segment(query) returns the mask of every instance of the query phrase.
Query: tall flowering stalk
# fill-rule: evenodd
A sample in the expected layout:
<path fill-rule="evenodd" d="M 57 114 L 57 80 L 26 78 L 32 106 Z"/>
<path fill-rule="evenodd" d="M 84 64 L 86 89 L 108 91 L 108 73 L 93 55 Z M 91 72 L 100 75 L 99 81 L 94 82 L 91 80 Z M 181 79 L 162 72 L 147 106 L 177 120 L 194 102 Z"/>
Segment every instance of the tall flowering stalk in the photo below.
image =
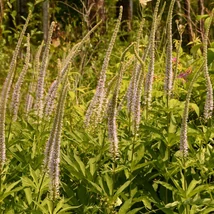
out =
<path fill-rule="evenodd" d="M 54 108 L 54 101 L 56 97 L 58 87 L 59 83 L 59 80 L 57 79 L 53 81 L 48 91 L 48 93 L 46 97 L 45 104 L 45 112 L 44 110 L 45 115 L 49 117 L 51 114 Z"/>
<path fill-rule="evenodd" d="M 57 127 L 56 134 L 55 142 L 52 147 L 52 151 L 51 154 L 48 169 L 49 167 L 50 180 L 51 178 L 50 189 L 51 197 L 54 201 L 58 196 L 59 192 L 59 173 L 60 153 L 61 135 L 62 127 L 62 123 L 64 111 L 64 106 L 66 98 L 68 87 L 66 86 L 68 85 L 64 86 L 61 94 L 59 103 L 60 107 L 58 107 L 59 111 L 58 109 L 57 114 L 59 113 L 59 119 Z"/>
<path fill-rule="evenodd" d="M 69 52 L 66 58 L 62 64 L 58 59 L 58 65 L 59 73 L 57 79 L 53 81 L 53 82 L 50 87 L 47 95 L 45 101 L 45 107 L 44 112 L 46 116 L 50 116 L 51 112 L 52 113 L 54 106 L 54 101 L 57 95 L 58 86 L 59 86 L 62 77 L 66 75 L 66 73 L 68 70 L 69 65 L 77 54 L 82 46 L 87 40 L 90 37 L 91 33 L 95 31 L 100 24 L 102 22 L 100 22 L 90 30 L 84 37 L 80 42 L 73 46 L 71 50 Z"/>
<path fill-rule="evenodd" d="M 193 77 L 193 79 L 191 81 L 188 91 L 185 104 L 183 115 L 181 128 L 180 141 L 180 151 L 182 155 L 183 158 L 186 158 L 188 154 L 188 150 L 187 133 L 187 123 L 189 111 L 189 106 L 191 95 L 193 89 L 193 85 L 201 73 L 202 65 L 196 72 Z"/>
<path fill-rule="evenodd" d="M 144 56 L 140 58 L 137 51 L 135 51 L 135 55 L 137 59 L 139 62 L 139 67 L 140 71 L 138 75 L 136 87 L 136 95 L 134 109 L 133 121 L 134 127 L 134 134 L 136 135 L 138 131 L 140 123 L 141 117 L 141 99 L 143 88 L 145 77 L 144 79 L 145 73 L 145 61 L 149 53 L 149 52 L 151 45 L 150 43 L 149 43 L 143 55 Z M 157 20 L 156 27 L 157 28 L 160 22 L 165 6 L 165 2 L 158 16 L 156 15 L 157 16 Z M 146 103 L 148 101 L 147 98 L 148 93 L 146 92 L 147 88 L 146 84 L 145 86 L 145 90 L 144 94 Z M 149 82 L 145 83 L 148 84 L 148 83 Z M 147 76 L 148 78 L 148 73 Z M 148 82 L 148 79 L 147 80 Z M 148 105 L 147 106 L 148 108 Z"/>
<path fill-rule="evenodd" d="M 143 86 L 144 78 L 144 67 L 145 69 L 144 63 L 145 65 L 144 60 L 146 59 L 141 59 L 136 50 L 137 49 L 133 49 L 135 50 L 135 55 L 140 64 L 140 66 L 141 70 L 139 72 L 138 79 L 136 84 L 135 101 L 133 109 L 133 127 L 134 125 L 133 131 L 136 136 L 137 133 L 139 128 L 141 116 L 141 98 Z"/>
<path fill-rule="evenodd" d="M 31 12 L 30 12 L 27 18 L 24 26 L 21 33 L 17 44 L 11 61 L 8 74 L 4 83 L 3 86 L 1 93 L 0 106 L 0 173 L 1 171 L 6 159 L 5 139 L 5 121 L 6 109 L 8 98 L 12 83 L 13 80 L 16 63 L 16 62 L 21 45 L 23 38 L 29 22 L 31 16 Z"/>
<path fill-rule="evenodd" d="M 135 107 L 136 100 L 137 84 L 138 79 L 140 74 L 141 66 L 137 59 L 135 59 L 135 64 L 134 69 L 132 73 L 131 79 L 127 92 L 127 104 L 129 113 L 132 118 L 133 116 L 133 115 Z M 136 47 L 138 54 L 139 52 L 139 45 L 142 32 L 143 28 L 144 21 L 142 21 L 139 29 L 137 38 Z"/>
<path fill-rule="evenodd" d="M 179 59 L 179 55 L 182 43 L 182 39 L 185 27 L 185 25 L 179 24 L 179 20 L 176 20 L 176 23 L 178 31 L 180 38 L 178 44 L 176 48 L 176 57 L 174 59 L 175 59 L 174 63 L 175 61 L 175 66 L 173 78 L 172 88 L 172 92 L 174 90 L 175 80 L 177 76 L 178 67 Z M 171 60 L 173 61 L 173 59 Z"/>
<path fill-rule="evenodd" d="M 26 98 L 25 108 L 26 116 L 27 116 L 29 112 L 33 107 L 34 101 L 34 97 L 31 95 L 35 92 L 36 88 L 36 84 L 35 79 L 39 78 L 38 77 L 39 70 L 40 66 L 40 58 L 42 50 L 44 44 L 43 40 L 40 46 L 39 46 L 34 59 L 33 63 L 34 69 L 34 73 L 33 71 L 32 77 L 33 81 L 31 81 L 29 87 L 28 92 Z"/>
<path fill-rule="evenodd" d="M 103 113 L 104 111 L 103 107 L 105 106 L 106 98 L 106 87 L 105 89 L 106 83 L 106 73 L 109 63 L 110 58 L 114 43 L 115 43 L 116 37 L 119 30 L 120 25 L 122 16 L 122 12 L 123 10 L 121 6 L 120 8 L 120 13 L 110 42 L 104 60 L 98 83 L 97 85 L 95 94 L 87 110 L 85 120 L 85 124 L 86 128 L 91 128 L 92 130 L 96 128 L 98 123 L 102 120 Z"/>
<path fill-rule="evenodd" d="M 150 42 L 141 58 L 139 55 L 139 40 L 142 29 L 144 23 L 144 19 L 141 24 L 140 28 L 136 46 L 135 46 L 134 50 L 137 63 L 134 71 L 132 77 L 128 91 L 127 96 L 128 105 L 128 109 L 130 113 L 132 118 L 133 130 L 134 135 L 136 135 L 139 128 L 140 121 L 141 117 L 141 98 L 144 82 L 144 71 L 145 67 L 144 65 L 150 49 L 151 48 L 151 44 Z M 161 17 L 163 13 L 165 6 L 165 4 L 164 4 L 159 15 L 157 16 L 156 27 L 157 28 L 160 22 Z M 140 2 L 142 6 L 142 7 L 146 7 L 147 1 L 142 1 Z M 145 92 L 145 96 L 146 98 L 146 94 Z M 152 36 L 152 31 L 151 34 Z"/>
<path fill-rule="evenodd" d="M 18 112 L 20 101 L 21 89 L 22 83 L 23 85 L 24 78 L 27 72 L 29 64 L 30 58 L 30 37 L 28 33 L 27 40 L 27 50 L 25 58 L 24 66 L 15 85 L 13 93 L 12 98 L 11 108 L 13 112 L 13 121 L 16 121 L 17 119 Z"/>
<path fill-rule="evenodd" d="M 166 57 L 166 65 L 165 82 L 165 89 L 167 96 L 167 98 L 168 102 L 171 96 L 173 84 L 173 78 L 172 61 L 172 16 L 175 0 L 172 0 L 170 5 L 168 14 L 167 23 L 167 40 Z"/>
<path fill-rule="evenodd" d="M 35 109 L 37 110 L 38 114 L 39 117 L 42 118 L 44 105 L 44 85 L 46 72 L 48 64 L 49 57 L 49 53 L 51 41 L 52 36 L 55 24 L 55 22 L 52 22 L 49 30 L 48 37 L 45 47 L 45 50 L 44 50 L 42 62 L 40 68 L 39 76 L 37 84 L 36 96 L 36 100 Z"/>
<path fill-rule="evenodd" d="M 208 41 L 209 31 L 212 21 L 214 14 L 214 9 L 213 9 L 210 17 L 209 18 L 207 26 L 205 25 L 206 28 L 205 31 L 204 39 L 203 44 L 203 49 L 204 65 L 204 74 L 206 82 L 207 91 L 205 104 L 204 111 L 204 118 L 207 119 L 211 117 L 213 112 L 213 90 L 211 81 L 208 70 L 207 57 L 207 51 Z"/>
<path fill-rule="evenodd" d="M 111 144 L 110 145 L 110 152 L 113 158 L 116 159 L 116 158 L 119 154 L 118 149 L 118 141 L 117 126 L 116 122 L 117 108 L 117 93 L 118 92 L 114 93 L 112 98 L 109 103 L 108 108 L 108 137 Z"/>
<path fill-rule="evenodd" d="M 144 92 L 145 101 L 147 108 L 147 113 L 151 104 L 152 94 L 153 83 L 154 73 L 155 55 L 155 38 L 157 26 L 157 20 L 158 10 L 160 2 L 160 0 L 157 0 L 154 12 L 152 27 L 151 31 L 150 40 L 150 55 L 149 53 L 150 60 L 148 72 L 146 78 L 146 80 Z"/>
<path fill-rule="evenodd" d="M 110 147 L 110 151 L 113 158 L 115 159 L 117 158 L 119 154 L 118 147 L 118 142 L 117 126 L 116 119 L 118 111 L 118 95 L 120 90 L 122 79 L 124 72 L 128 66 L 131 61 L 132 63 L 132 60 L 131 60 L 126 63 L 123 61 L 126 53 L 133 44 L 130 44 L 123 53 L 121 58 L 121 62 L 120 67 L 118 78 L 116 82 L 114 92 L 112 97 L 108 105 L 108 137 L 111 144 Z"/>
<path fill-rule="evenodd" d="M 62 78 L 62 73 L 61 71 L 62 67 L 61 62 L 58 58 L 57 65 L 58 71 L 58 75 L 56 79 L 54 80 L 49 88 L 48 93 L 45 100 L 45 108 L 44 112 L 47 117 L 51 117 L 50 116 L 52 113 L 54 109 L 55 105 L 55 101 L 57 96 L 57 92 L 60 82 Z"/>
<path fill-rule="evenodd" d="M 55 200 L 59 195 L 59 172 L 60 154 L 61 134 L 62 128 L 62 124 L 64 111 L 64 107 L 68 88 L 67 82 L 67 78 L 66 76 L 63 82 L 63 86 L 60 94 L 53 125 L 50 135 L 50 136 L 46 144 L 45 153 L 44 166 L 44 170 L 49 172 L 50 180 L 50 192 L 52 200 Z"/>
<path fill-rule="evenodd" d="M 33 106 L 33 102 L 34 98 L 33 95 L 32 95 L 35 89 L 35 82 L 31 82 L 29 86 L 28 91 L 26 98 L 25 109 L 25 114 L 27 118 L 28 116 L 28 115 Z"/>

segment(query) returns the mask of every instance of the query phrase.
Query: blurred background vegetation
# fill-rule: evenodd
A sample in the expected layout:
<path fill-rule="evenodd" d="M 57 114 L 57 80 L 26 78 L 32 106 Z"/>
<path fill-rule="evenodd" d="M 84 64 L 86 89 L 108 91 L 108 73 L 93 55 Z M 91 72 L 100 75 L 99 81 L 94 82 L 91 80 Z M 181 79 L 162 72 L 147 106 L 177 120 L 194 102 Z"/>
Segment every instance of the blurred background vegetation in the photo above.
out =
<path fill-rule="evenodd" d="M 76 64 L 76 66 L 84 66 L 88 63 L 94 69 L 92 64 L 94 57 L 99 57 L 106 50 L 109 38 L 115 26 L 115 21 L 118 15 L 118 9 L 121 4 L 124 8 L 121 29 L 117 49 L 127 46 L 131 41 L 135 41 L 142 18 L 144 19 L 143 35 L 149 35 L 153 18 L 153 11 L 157 0 L 153 0 L 147 3 L 146 7 L 142 8 L 139 0 L 119 0 L 115 1 L 109 0 L 67 0 L 63 1 L 51 0 L 0 0 L 0 59 L 2 63 L 0 67 L 1 72 L 0 83 L 4 80 L 6 73 L 6 68 L 14 49 L 24 22 L 29 10 L 33 10 L 33 14 L 27 32 L 30 33 L 32 54 L 41 43 L 43 39 L 46 40 L 50 24 L 53 21 L 57 22 L 52 38 L 53 54 L 55 58 L 51 64 L 54 67 L 57 58 L 63 56 L 68 48 L 80 41 L 87 32 L 98 22 L 102 19 L 102 24 L 99 30 L 94 33 L 91 38 L 90 44 L 82 50 L 82 54 Z M 204 32 L 204 21 L 209 15 L 214 5 L 214 1 L 202 0 L 177 0 L 175 6 L 173 13 L 172 27 L 174 46 L 176 50 L 176 41 L 179 41 L 178 25 L 184 27 L 182 46 L 184 52 L 193 54 L 202 48 L 202 44 Z M 160 6 L 162 9 L 165 3 L 165 6 L 156 37 L 157 47 L 165 48 L 166 42 L 166 24 L 170 0 L 162 0 Z M 212 42 L 214 38 L 214 26 L 211 26 L 208 44 Z"/>
<path fill-rule="evenodd" d="M 77 40 L 101 18 L 103 21 L 103 26 L 101 27 L 100 34 L 108 33 L 111 26 L 111 21 L 116 19 L 119 5 L 123 5 L 124 9 L 123 20 L 124 24 L 122 26 L 123 32 L 120 40 L 128 40 L 129 34 L 131 35 L 135 32 L 135 28 L 139 26 L 139 21 L 143 16 L 146 20 L 145 25 L 151 26 L 153 11 L 156 1 L 152 0 L 143 11 L 143 14 L 138 0 L 120 0 L 116 1 L 108 0 L 67 0 L 63 1 L 51 0 L 0 0 L 0 37 L 2 42 L 12 45 L 17 38 L 25 17 L 27 16 L 29 9 L 33 10 L 34 14 L 30 24 L 31 41 L 35 43 L 41 42 L 42 38 L 46 39 L 48 31 L 48 27 L 51 21 L 56 21 L 58 25 L 55 30 L 53 39 L 57 45 L 64 42 L 71 42 Z M 202 0 L 177 0 L 173 16 L 174 21 L 173 24 L 173 38 L 179 38 L 175 20 L 179 20 L 179 24 L 186 25 L 183 42 L 183 46 L 185 46 L 191 42 L 193 43 L 203 39 L 204 32 L 204 16 L 210 13 L 214 5 L 214 1 Z M 163 34 L 167 17 L 167 11 L 171 0 L 161 1 L 162 5 L 166 2 L 166 5 L 161 22 L 160 29 L 161 29 L 160 33 Z M 211 32 L 211 39 L 213 39 L 213 26 Z"/>

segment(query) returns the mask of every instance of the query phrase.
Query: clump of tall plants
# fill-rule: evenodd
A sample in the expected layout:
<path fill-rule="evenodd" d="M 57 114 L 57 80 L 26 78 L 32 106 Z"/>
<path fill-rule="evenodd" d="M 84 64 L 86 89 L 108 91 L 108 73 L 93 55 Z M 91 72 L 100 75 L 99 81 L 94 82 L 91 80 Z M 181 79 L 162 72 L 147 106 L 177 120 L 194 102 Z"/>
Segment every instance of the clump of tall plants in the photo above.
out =
<path fill-rule="evenodd" d="M 173 19 L 173 12 L 176 8 L 176 1 L 171 1 L 165 26 L 166 38 L 161 38 L 157 36 L 165 4 L 158 0 L 154 9 L 151 27 L 147 25 L 146 19 L 141 20 L 136 38 L 128 44 L 121 43 L 118 37 L 123 11 L 122 7 L 106 47 L 101 49 L 94 55 L 90 48 L 94 43 L 93 36 L 100 23 L 86 33 L 80 41 L 63 49 L 64 54 L 55 56 L 52 38 L 55 21 L 50 24 L 48 39 L 40 45 L 34 54 L 29 34 L 25 34 L 31 18 L 30 12 L 21 33 L 7 72 L 7 76 L 1 90 L 0 113 L 0 213 L 80 213 L 104 213 L 108 214 L 159 213 L 173 214 L 208 213 L 214 212 L 213 199 L 213 127 L 212 69 L 214 61 L 207 50 L 214 42 L 209 40 L 209 34 L 213 21 L 213 11 L 205 20 L 205 33 L 203 39 L 203 54 L 193 55 L 183 52 L 182 46 L 183 30 L 185 23 L 181 24 Z M 174 48 L 172 28 L 175 21 L 180 37 Z M 146 7 L 151 1 L 140 1 L 143 15 L 147 13 Z M 24 57 L 19 59 L 20 49 Z M 160 38 L 162 46 L 157 46 Z M 26 40 L 26 48 L 21 44 Z"/>

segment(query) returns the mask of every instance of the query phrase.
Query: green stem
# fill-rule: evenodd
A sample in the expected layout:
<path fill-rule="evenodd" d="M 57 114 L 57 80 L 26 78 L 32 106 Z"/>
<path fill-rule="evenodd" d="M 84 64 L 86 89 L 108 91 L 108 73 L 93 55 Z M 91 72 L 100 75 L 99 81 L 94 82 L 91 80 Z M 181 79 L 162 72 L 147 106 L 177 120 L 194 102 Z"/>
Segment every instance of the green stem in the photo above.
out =
<path fill-rule="evenodd" d="M 173 78 L 172 89 L 172 95 L 173 97 L 175 82 L 175 80 L 177 76 L 178 70 L 179 55 L 180 51 L 182 42 L 182 35 L 180 35 L 179 45 L 176 51 L 176 59 L 175 70 Z"/>
<path fill-rule="evenodd" d="M 134 129 L 134 135 L 132 139 L 132 149 L 131 153 L 130 168 L 130 178 L 132 175 L 132 164 L 134 157 L 134 153 L 135 145 L 137 134 Z M 130 185 L 130 195 L 131 197 L 132 186 L 132 182 Z"/>
<path fill-rule="evenodd" d="M 207 127 L 212 127 L 212 117 L 210 117 L 207 122 Z"/>
<path fill-rule="evenodd" d="M 167 93 L 167 128 L 166 126 L 167 130 L 167 140 L 168 138 L 167 142 L 165 142 L 166 149 L 167 161 L 170 161 L 170 153 L 169 140 L 170 126 L 171 116 L 172 112 L 170 112 L 169 107 L 170 96 Z M 167 205 L 168 201 L 168 189 L 166 189 L 165 198 L 165 202 Z M 168 175 L 166 178 L 166 182 L 168 183 Z"/>
<path fill-rule="evenodd" d="M 129 123 L 128 129 L 128 133 L 132 134 L 131 133 L 131 120 L 132 122 L 131 116 L 131 112 L 129 112 L 128 115 L 128 125 Z"/>
<path fill-rule="evenodd" d="M 186 169 L 186 157 L 183 157 L 183 161 L 184 175 L 184 190 L 186 195 L 187 191 L 187 187 L 188 189 L 186 178 L 185 180 L 187 172 Z M 185 208 L 184 211 L 185 209 L 185 214 L 189 214 L 190 212 L 190 208 L 188 204 L 186 206 L 185 204 Z"/>
<path fill-rule="evenodd" d="M 8 133 L 7 141 L 6 145 L 8 145 L 10 135 L 11 131 L 12 123 L 12 117 L 11 117 L 9 126 Z"/>
<path fill-rule="evenodd" d="M 52 202 L 52 209 L 51 214 L 54 214 L 55 204 L 55 199 L 53 199 Z"/>
<path fill-rule="evenodd" d="M 134 156 L 134 151 L 136 139 L 136 133 L 135 133 L 132 140 L 132 149 L 131 158 L 130 162 L 132 163 Z"/>
<path fill-rule="evenodd" d="M 43 174 L 42 179 L 41 177 L 41 182 L 40 182 L 38 194 L 36 200 L 36 201 L 38 204 L 40 199 L 41 193 L 41 191 L 42 185 L 44 181 L 46 173 L 46 170 Z M 34 209 L 38 208 L 37 207 L 37 204 L 36 203 Z"/>
<path fill-rule="evenodd" d="M 149 109 L 148 101 L 146 101 L 146 115 L 145 116 L 147 121 L 148 121 Z"/>
<path fill-rule="evenodd" d="M 115 187 L 114 189 L 115 185 L 115 180 L 116 182 L 115 176 L 116 172 L 115 174 L 116 164 L 116 158 L 114 157 L 113 165 L 112 168 L 113 166 L 112 171 L 112 188 L 114 191 Z M 113 207 L 111 211 L 111 212 L 108 213 L 113 213 L 114 207 Z M 113 191 L 112 192 L 114 195 Z"/>
<path fill-rule="evenodd" d="M 2 193 L 2 182 L 3 184 L 2 179 L 2 173 L 3 169 L 0 169 L 0 193 Z M 1 208 L 2 206 L 2 201 L 0 201 L 0 214 L 2 214 L 3 213 Z"/>

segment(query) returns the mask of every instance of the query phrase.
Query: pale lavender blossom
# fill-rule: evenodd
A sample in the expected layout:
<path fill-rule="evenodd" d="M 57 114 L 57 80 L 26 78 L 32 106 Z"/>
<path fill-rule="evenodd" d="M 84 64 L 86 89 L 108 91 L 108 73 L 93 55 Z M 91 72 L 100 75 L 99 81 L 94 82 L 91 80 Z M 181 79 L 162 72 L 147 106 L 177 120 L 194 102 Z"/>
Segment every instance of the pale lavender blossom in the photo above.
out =
<path fill-rule="evenodd" d="M 190 84 L 187 95 L 184 109 L 182 121 L 180 137 L 180 151 L 182 155 L 182 157 L 186 158 L 188 154 L 188 150 L 187 133 L 187 125 L 189 110 L 189 106 L 191 95 L 193 89 L 193 85 L 198 77 L 199 77 L 201 69 L 201 66 L 195 73 L 190 83 Z"/>
<path fill-rule="evenodd" d="M 111 54 L 116 38 L 119 28 L 122 16 L 122 7 L 120 7 L 120 12 L 118 20 L 110 42 L 105 56 L 100 75 L 96 89 L 95 95 L 94 96 L 87 110 L 85 118 L 85 124 L 86 128 L 88 128 L 94 130 L 103 118 L 104 108 L 106 105 L 106 96 L 107 98 L 106 91 L 106 72 L 108 67 Z"/>
<path fill-rule="evenodd" d="M 144 96 L 145 102 L 147 106 L 147 110 L 149 109 L 151 104 L 152 98 L 152 92 L 153 84 L 154 74 L 155 56 L 155 38 L 157 26 L 157 20 L 158 10 L 160 2 L 160 0 L 158 0 L 156 3 L 153 19 L 152 27 L 151 32 L 150 38 L 151 42 L 149 52 L 150 50 L 150 60 L 148 70 L 148 72 L 146 76 L 146 81 L 144 89 Z"/>
<path fill-rule="evenodd" d="M 59 80 L 57 79 L 58 80 L 54 80 L 49 89 L 48 93 L 46 97 L 45 106 L 45 114 L 46 116 L 50 116 L 54 108 L 55 102 L 54 103 L 57 94 L 58 84 Z"/>
<path fill-rule="evenodd" d="M 38 79 L 38 75 L 40 66 L 40 57 L 42 49 L 44 42 L 43 40 L 37 51 L 35 57 L 33 61 L 34 69 L 34 71 L 32 75 L 32 80 L 29 86 L 28 92 L 26 97 L 25 110 L 25 115 L 28 116 L 28 114 L 33 108 L 36 109 L 36 104 L 34 107 L 34 95 L 33 97 L 35 90 L 36 92 L 36 84 L 35 79 Z"/>
<path fill-rule="evenodd" d="M 44 103 L 44 89 L 45 77 L 48 64 L 49 53 L 51 41 L 52 36 L 54 27 L 55 26 L 55 22 L 52 22 L 49 30 L 47 42 L 45 48 L 43 55 L 42 63 L 41 64 L 40 69 L 39 76 L 37 84 L 36 96 L 36 100 L 35 107 L 38 113 L 38 116 L 41 118 L 43 114 Z"/>
<path fill-rule="evenodd" d="M 210 19 L 207 26 L 204 37 L 203 45 L 203 49 L 204 65 L 204 74 L 206 82 L 206 87 L 207 93 L 204 110 L 204 118 L 207 119 L 211 118 L 213 113 L 213 89 L 211 80 L 209 74 L 208 67 L 207 52 L 208 40 L 209 32 L 213 17 L 214 17 L 214 10 L 213 8 Z"/>
<path fill-rule="evenodd" d="M 110 152 L 112 155 L 114 159 L 119 155 L 118 148 L 118 137 L 117 130 L 116 117 L 117 113 L 116 106 L 117 103 L 115 99 L 118 99 L 115 97 L 113 97 L 109 104 L 108 109 L 108 137 L 111 144 L 110 145 Z"/>
<path fill-rule="evenodd" d="M 35 82 L 31 82 L 30 84 L 26 98 L 25 109 L 25 115 L 27 116 L 30 111 L 33 107 L 33 102 L 34 98 L 33 95 L 32 95 L 35 89 Z"/>
<path fill-rule="evenodd" d="M 60 176 L 60 170 L 59 166 L 60 162 L 60 152 L 61 136 L 62 122 L 61 122 L 58 127 L 58 129 L 56 135 L 56 139 L 54 143 L 53 141 L 52 149 L 50 154 L 48 166 L 48 170 L 50 177 L 50 191 L 51 197 L 54 201 L 59 196 L 59 192 Z"/>
<path fill-rule="evenodd" d="M 172 20 L 172 16 L 175 0 L 172 0 L 170 5 L 169 12 L 167 27 L 167 34 L 168 36 L 167 41 L 166 58 L 166 63 L 165 80 L 165 86 L 164 84 L 165 91 L 168 97 L 168 100 L 171 97 L 173 85 L 173 73 L 172 64 L 173 60 L 172 55 Z"/>
<path fill-rule="evenodd" d="M 9 93 L 11 89 L 12 81 L 13 80 L 16 63 L 16 62 L 21 45 L 24 35 L 28 25 L 29 21 L 31 17 L 31 10 L 27 18 L 24 26 L 21 33 L 17 44 L 11 61 L 8 74 L 2 88 L 0 102 L 0 174 L 6 160 L 6 155 L 5 136 L 5 121 L 6 109 Z"/>
<path fill-rule="evenodd" d="M 186 119 L 185 121 L 186 117 L 185 115 L 184 117 L 181 129 L 180 144 L 180 151 L 183 157 L 187 157 L 188 153 L 188 149 L 187 134 L 187 121 Z M 188 114 L 188 112 L 185 112 L 185 114 Z M 188 108 L 187 106 L 186 108 Z"/>
<path fill-rule="evenodd" d="M 63 86 L 62 90 L 60 94 L 58 103 L 54 120 L 53 126 L 51 131 L 50 136 L 46 144 L 45 151 L 44 166 L 44 170 L 49 172 L 50 180 L 50 192 L 52 200 L 55 200 L 59 195 L 59 180 L 60 182 L 59 174 L 60 152 L 61 137 L 62 125 L 64 111 L 64 107 L 67 93 L 68 87 L 66 84 L 67 77 L 63 82 Z"/>
<path fill-rule="evenodd" d="M 27 42 L 27 52 L 25 58 L 25 60 L 23 68 L 15 85 L 12 97 L 11 109 L 13 113 L 13 121 L 16 121 L 17 119 L 18 112 L 20 101 L 21 91 L 21 87 L 23 83 L 25 75 L 26 75 L 28 69 L 30 58 L 30 37 L 28 33 Z"/>

